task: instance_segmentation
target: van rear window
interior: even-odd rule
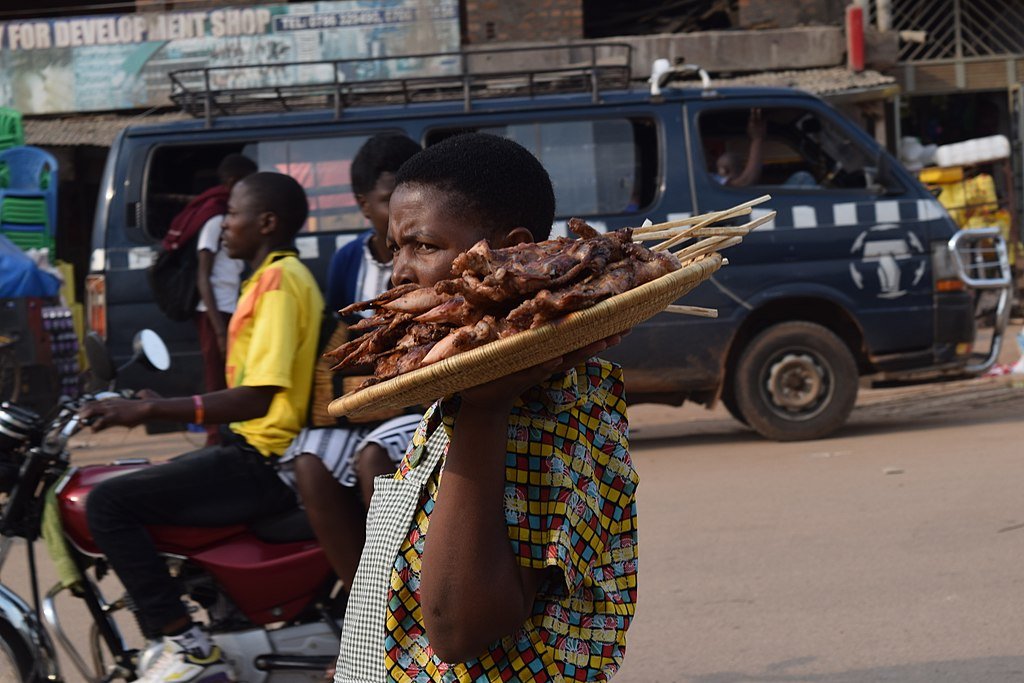
[[[653,203],[658,182],[657,132],[654,120],[642,118],[605,118],[583,120],[518,123],[477,128],[435,129],[427,135],[427,144],[433,144],[453,134],[476,131],[507,137],[529,149],[543,164],[551,177],[556,197],[556,213],[560,217],[635,213]]]

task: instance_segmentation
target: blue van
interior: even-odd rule
[[[796,89],[714,88],[705,76],[702,85],[682,79],[693,67],[664,68],[649,84],[633,83],[628,45],[550,48],[573,52],[571,66],[543,66],[527,71],[496,71],[493,64],[509,64],[515,49],[459,55],[453,76],[347,83],[338,78],[272,89],[210,90],[210,70],[173,73],[177,101],[196,119],[126,129],[113,144],[103,177],[87,286],[90,325],[104,336],[117,361],[129,358],[134,331],[151,326],[168,341],[174,364],[158,389],[169,394],[189,394],[200,389],[201,365],[194,327],[163,318],[152,301],[145,274],[171,218],[188,200],[216,182],[213,169],[227,152],[244,152],[263,169],[290,173],[308,189],[312,215],[296,243],[301,257],[323,285],[331,255],[366,226],[349,187],[349,163],[366,138],[383,131],[402,132],[426,145],[467,130],[507,135],[533,151],[551,173],[557,196],[556,234],[564,234],[567,219],[577,215],[602,230],[676,219],[732,206],[767,193],[778,216],[728,252],[730,264],[686,298],[687,303],[719,309],[717,320],[661,314],[636,329],[609,355],[625,367],[631,402],[725,404],[733,415],[769,439],[817,439],[842,426],[853,407],[861,376],[900,378],[982,372],[994,361],[1009,310],[1009,269],[1004,245],[995,230],[960,231],[933,196],[862,130],[822,100]],[[995,328],[987,352],[974,349],[979,321]],[[729,162],[744,167],[742,185],[727,177]],[[471,59],[485,60],[492,68],[474,74]],[[618,67],[608,57],[625,53]],[[334,62],[335,75],[347,65]]]

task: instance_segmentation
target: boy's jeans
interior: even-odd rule
[[[181,588],[171,577],[145,526],[154,525],[213,527],[249,523],[259,518],[284,512],[298,505],[295,493],[281,481],[270,458],[265,457],[236,435],[224,429],[228,436],[225,443],[184,454],[164,464],[155,465],[104,481],[89,493],[87,500],[87,519],[93,536],[135,603],[140,623],[146,638],[160,637],[163,627],[189,614],[180,598]]]

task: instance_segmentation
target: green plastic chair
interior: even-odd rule
[[[0,151],[0,232],[22,249],[48,247],[52,259],[54,252],[54,235],[56,224],[58,163],[56,159],[46,151],[36,147],[23,145]]]
[[[0,107],[0,151],[13,147],[24,145],[24,132],[22,120],[22,115],[19,111],[6,107]]]

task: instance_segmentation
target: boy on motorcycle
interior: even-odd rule
[[[163,651],[138,679],[146,682],[207,683],[231,680],[230,669],[205,631],[192,622],[180,597],[181,591],[153,544],[145,525],[220,526],[247,523],[264,516],[287,511],[298,505],[294,492],[281,479],[274,464],[303,425],[307,412],[323,303],[315,278],[297,258],[293,238],[307,219],[308,207],[304,189],[291,177],[276,173],[256,173],[237,183],[231,191],[223,227],[224,247],[232,258],[246,259],[254,272],[244,285],[229,327],[226,366],[227,389],[191,397],[101,401],[87,405],[81,413],[98,431],[115,425],[132,426],[156,420],[228,425],[222,444],[185,454],[167,463],[104,481],[91,492],[86,503],[90,530],[134,602],[143,632],[148,638],[163,637]]]
[[[618,341],[617,336],[532,368],[464,391],[430,406],[394,479],[377,479],[363,553],[349,598],[335,683],[393,680],[607,680],[619,667],[636,600],[636,473],[629,459],[622,370],[591,355]],[[485,238],[496,248],[547,239],[555,213],[551,180],[536,158],[513,141],[489,135],[469,134],[448,138],[413,157],[400,169],[391,202],[388,242],[395,255],[392,283],[429,286],[449,276],[454,257]]]
[[[346,589],[350,589],[364,542],[366,507],[369,503],[375,476],[394,472],[403,455],[419,421],[419,415],[394,415],[390,419],[325,427],[310,426],[302,430],[281,460],[281,476],[297,488],[311,525],[332,568]],[[326,296],[330,309],[337,310],[356,302],[375,298],[390,286],[392,255],[386,244],[389,199],[394,189],[395,175],[403,163],[421,150],[420,145],[405,135],[387,133],[373,136],[359,149],[351,164],[351,185],[360,209],[372,226],[336,253],[331,261]]]

